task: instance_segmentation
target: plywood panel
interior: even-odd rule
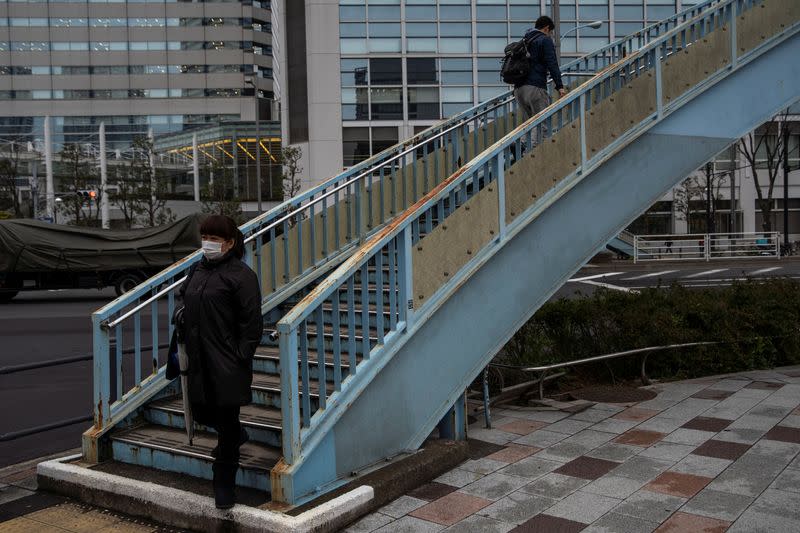
[[[581,158],[580,145],[580,129],[577,121],[573,121],[527,153],[505,173],[506,207],[506,220],[508,224],[519,215],[559,181],[571,173],[579,166]]]
[[[730,34],[728,27],[724,26],[710,33],[681,50],[668,57],[663,65],[663,92],[665,104],[675,99],[722,68],[730,64],[731,55]]]
[[[631,128],[656,111],[656,92],[655,77],[652,72],[647,72],[630,81],[616,92],[594,104],[591,109],[586,112],[586,130],[587,156],[591,157],[612,143]],[[599,97],[596,92],[592,96],[593,100]]]
[[[737,39],[738,53],[743,54],[753,49],[770,37],[782,32],[785,28],[800,21],[800,3],[796,0],[765,0],[758,6],[754,7],[740,15],[737,21]]]
[[[414,297],[415,305],[422,305],[428,299],[481,249],[498,234],[499,222],[499,209],[497,188],[495,184],[490,184],[460,207],[430,233],[420,240],[412,252]]]

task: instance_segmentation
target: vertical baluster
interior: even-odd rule
[[[270,280],[271,290],[273,291],[277,290],[277,250],[276,231],[274,227],[269,230],[269,242],[271,243],[270,250]]]
[[[141,368],[142,364],[141,357],[141,311],[134,313],[134,352],[135,374],[135,382],[134,386],[138,386],[142,381],[142,373]],[[136,305],[139,305],[139,300],[137,298]]]
[[[318,332],[317,341],[317,356],[319,361],[319,365],[318,369],[319,377],[318,381],[319,385],[319,409],[325,409],[326,405],[326,367],[325,363],[326,359],[324,336],[319,333],[324,333],[324,314],[322,305],[319,305],[316,311],[317,328]],[[338,338],[340,332],[335,329],[332,332],[333,339]]]
[[[122,398],[123,394],[123,383],[124,379],[123,364],[123,329],[122,324],[118,324],[115,328],[115,363],[116,367],[115,371],[116,375],[116,399],[118,400]]]
[[[302,381],[300,393],[302,396],[302,424],[305,428],[310,426],[311,407],[310,406],[310,396],[308,347],[307,326],[307,320],[303,320],[300,325],[299,332],[300,358],[301,381]],[[318,365],[324,365],[324,354],[318,354]],[[322,333],[318,325],[317,332],[318,337]]]
[[[369,311],[370,307],[369,296],[369,279],[368,262],[365,262],[361,268],[362,302],[361,316],[362,326],[362,356],[365,360],[369,358],[370,347],[369,318]],[[376,289],[376,301],[384,296]]]
[[[315,227],[316,223],[315,218],[315,204],[310,201],[314,199],[313,196],[310,198],[309,209],[309,217],[310,239],[310,267],[313,268],[317,264],[316,247],[316,234]]]
[[[337,189],[334,193],[334,202],[333,206],[334,218],[334,248],[337,252],[341,247],[340,230],[340,206],[341,202],[339,196],[339,192]]]
[[[362,197],[362,184],[358,181],[354,183],[355,192],[354,215],[355,227],[354,225],[356,239],[360,240],[363,234],[362,207],[363,198]]]
[[[332,309],[332,328],[335,333],[339,331],[339,334],[334,334],[333,339],[333,369],[334,389],[337,391],[341,390],[342,371],[341,352],[341,345],[340,306],[340,301],[338,289],[331,297]]]
[[[379,170],[379,214],[380,216],[379,223],[382,224],[387,221],[386,213],[385,198],[385,166],[381,166]]]
[[[408,173],[408,167],[407,156],[403,156],[403,157],[399,159],[399,163],[402,165],[400,169],[402,191],[401,195],[402,199],[402,206],[403,210],[407,209],[409,205],[408,192],[408,185],[407,181]]]
[[[373,226],[373,197],[372,192],[374,184],[373,183],[373,178],[372,173],[365,177],[367,200],[367,216],[366,227],[369,231]]]
[[[349,372],[350,376],[355,375],[357,362],[356,351],[356,333],[355,310],[355,302],[354,273],[347,280],[348,330],[348,336]]]
[[[289,221],[287,218],[283,223],[283,231],[284,259],[284,273],[283,275],[285,283],[289,282],[291,278],[290,264],[289,227]]]
[[[345,240],[349,242],[354,239],[353,222],[353,215],[352,211],[353,207],[353,196],[352,192],[353,188],[353,183],[347,185],[345,189],[346,197],[345,201],[347,217],[346,218],[346,235]]]
[[[297,213],[295,216],[295,226],[297,237],[297,261],[298,269],[297,271],[298,275],[302,274],[305,270],[303,260],[303,218],[302,213]]]
[[[391,182],[391,206],[390,213],[393,217],[397,212],[397,190],[396,186],[397,176],[396,167],[397,169],[397,164],[393,162],[391,165],[390,184]]]
[[[262,292],[263,290],[264,283],[263,276],[263,265],[262,261],[263,241],[263,236],[257,236],[253,241],[254,252],[256,268],[255,270],[259,283],[259,287],[262,287]]]
[[[431,189],[429,182],[429,164],[430,158],[429,147],[429,143],[423,143],[423,155],[422,159],[423,165],[423,194],[427,194]]]
[[[171,339],[172,334],[174,330],[174,325],[172,322],[172,318],[174,314],[175,304],[175,293],[179,288],[175,289],[169,292],[167,296],[168,302],[167,309],[168,331],[168,338]]]
[[[410,203],[413,205],[421,196],[419,193],[417,184],[418,164],[418,160],[416,151],[411,153],[410,163],[412,172],[411,180],[412,178],[412,199]]]
[[[388,275],[389,279],[389,316],[390,318],[389,327],[392,331],[396,328],[397,320],[397,298],[396,291],[397,287],[396,264],[396,254],[397,238],[395,237],[389,242],[388,249],[389,271]],[[427,218],[430,225],[432,211],[429,209]]]
[[[151,352],[152,360],[152,374],[156,373],[158,369],[159,339],[159,333],[158,329],[159,321],[159,304],[158,300],[154,300],[151,304],[151,332],[152,348]],[[155,287],[151,290],[153,295],[157,294],[159,288]]]
[[[322,233],[322,249],[321,260],[327,260],[329,256],[328,229],[328,221],[329,217],[327,201],[329,199],[325,195],[325,190],[321,191],[323,195],[321,209]]]
[[[418,242],[420,238],[419,220],[418,219],[411,221],[412,227],[412,238],[414,243]]]
[[[385,248],[381,248],[375,255],[375,280],[376,290],[379,294],[383,293],[384,286],[383,263],[383,252]],[[377,342],[379,344],[383,344],[384,340],[384,316],[383,318],[384,302],[382,297],[376,300],[376,320]]]

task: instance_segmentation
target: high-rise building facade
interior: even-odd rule
[[[284,139],[305,149],[309,181],[317,182],[376,153],[446,117],[477,104],[509,88],[499,78],[499,58],[509,41],[521,38],[539,15],[553,12],[548,0],[273,0],[280,8],[288,41],[287,55],[279,58],[282,65]],[[561,53],[564,61],[591,51],[698,2],[694,0],[560,0]],[[602,22],[598,28],[577,27],[595,21]]]
[[[96,143],[100,121],[106,124],[108,149],[125,149],[135,136],[176,132],[224,121],[254,121],[254,86],[245,82],[251,77],[265,99],[272,99],[272,66],[271,16],[269,0],[3,0],[0,4],[0,142],[33,143],[42,142],[44,117],[51,117],[54,151],[65,143]]]

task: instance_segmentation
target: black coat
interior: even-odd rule
[[[182,288],[184,303],[184,319],[186,339],[186,347],[190,363],[189,374],[190,402],[219,406],[248,405],[251,401],[252,361],[255,351],[261,340],[263,329],[260,287],[256,274],[244,263],[230,254],[215,262],[203,258]]]

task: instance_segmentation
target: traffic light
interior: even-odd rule
[[[75,192],[81,200],[85,202],[91,202],[97,200],[97,191],[89,189],[80,189]]]

